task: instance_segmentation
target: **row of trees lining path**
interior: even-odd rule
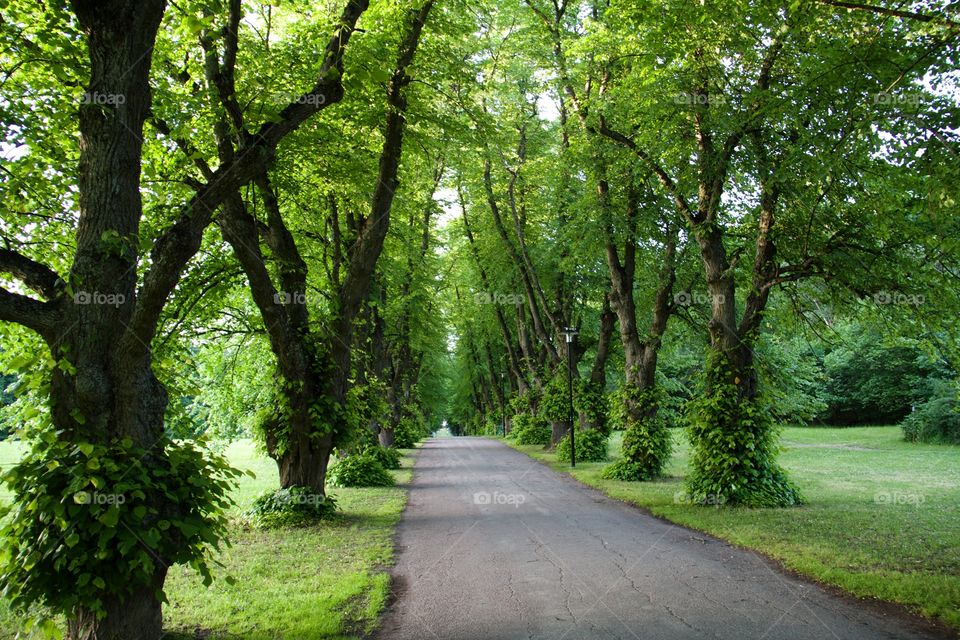
[[[650,3],[528,0],[514,5],[438,0],[409,4],[355,0],[333,4],[210,1],[57,0],[42,4],[11,2],[1,8],[4,147],[0,310],[8,368],[19,374],[21,432],[32,450],[7,478],[16,502],[2,529],[6,545],[0,584],[16,605],[40,604],[67,616],[70,638],[160,638],[163,582],[170,564],[191,563],[209,580],[211,553],[224,538],[232,469],[193,441],[185,399],[198,398],[204,425],[234,422],[257,409],[253,431],[278,465],[281,486],[323,496],[331,453],[358,449],[366,433],[387,447],[433,427],[445,416],[467,432],[501,421],[514,430],[548,424],[553,447],[571,430],[563,394],[568,356],[577,373],[577,429],[625,428],[623,459],[608,471],[615,478],[646,481],[663,473],[671,443],[657,356],[670,334],[704,340],[702,388],[688,409],[694,453],[688,489],[694,501],[762,506],[797,505],[803,498],[776,462],[776,429],[764,397],[759,355],[766,316],[780,295],[777,312],[808,322],[810,301],[838,309],[879,293],[939,292],[936,306],[880,309],[893,321],[920,326],[947,352],[956,296],[957,109],[949,78],[955,73],[959,24],[932,2],[915,11],[856,3]],[[250,380],[234,389],[200,391],[187,384],[206,365],[244,372]],[[74,497],[90,486],[135,496],[126,505],[87,509]],[[581,340],[568,352],[562,334],[578,327]],[[604,393],[619,388],[614,415],[607,415]]]

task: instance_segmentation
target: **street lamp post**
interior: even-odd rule
[[[565,337],[567,348],[568,378],[568,411],[570,430],[571,467],[576,467],[575,436],[574,411],[572,387],[573,371],[573,365],[572,354],[574,338],[578,333],[576,329],[571,327],[567,327],[562,332]]]
[[[502,403],[501,407],[502,429],[502,435],[506,437],[506,405],[507,401],[506,380],[506,373],[501,372],[501,389],[502,393],[501,397]]]

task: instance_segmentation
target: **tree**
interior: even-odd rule
[[[250,215],[240,193],[231,196],[219,221],[225,239],[232,247],[250,282],[253,298],[261,312],[277,363],[278,381],[276,410],[262,426],[268,453],[278,462],[281,488],[302,487],[323,496],[328,459],[336,441],[348,434],[342,417],[349,387],[354,322],[366,296],[389,228],[402,151],[406,102],[404,91],[410,80],[408,72],[433,3],[429,0],[418,10],[411,12],[406,36],[401,44],[396,65],[387,86],[387,111],[378,173],[368,215],[354,229],[356,241],[332,268],[343,276],[333,283],[336,301],[320,332],[310,327],[307,285],[309,267],[284,219],[279,200],[266,172],[255,178],[266,214],[266,223],[260,223]],[[261,235],[277,263],[279,287],[274,285],[259,245]],[[336,197],[330,200],[334,225],[338,225]],[[227,111],[232,91],[220,93]],[[240,131],[243,127],[242,120],[235,123]]]
[[[196,250],[215,210],[247,183],[266,172],[279,143],[309,117],[342,97],[343,52],[367,1],[351,0],[343,11],[314,85],[287,105],[276,119],[263,123],[235,143],[221,137],[222,162],[195,183],[195,195],[175,207],[178,212],[157,235],[143,220],[141,173],[145,121],[151,114],[150,77],[155,47],[166,4],[161,0],[139,2],[74,0],[70,27],[82,33],[87,47],[87,65],[74,58],[67,76],[85,77],[86,92],[79,108],[79,165],[75,181],[67,181],[77,200],[59,231],[72,227],[73,254],[66,274],[13,247],[0,254],[0,270],[37,295],[0,290],[0,319],[30,328],[44,340],[57,366],[50,371],[49,402],[52,426],[16,474],[39,473],[47,467],[30,464],[72,446],[84,456],[96,452],[145,470],[147,478],[182,461],[184,455],[163,434],[168,394],[152,368],[151,345],[166,302]],[[95,530],[71,530],[57,514],[71,498],[61,473],[35,476],[32,486],[45,486],[63,502],[47,504],[51,512],[27,513],[20,507],[5,532],[10,536],[35,534],[31,524],[41,521],[50,546],[38,548],[36,539],[8,539],[13,548],[0,577],[8,591],[29,598],[37,596],[68,616],[68,634],[74,638],[159,638],[161,631],[161,590],[170,561],[203,562],[203,537],[214,542],[221,533],[215,517],[226,485],[212,484],[207,494],[184,489],[175,502],[173,489],[147,484],[135,488],[144,494],[143,512],[129,513],[154,550],[134,573],[105,581],[121,565],[92,561],[93,580],[55,562],[38,563],[38,554],[54,555],[61,540],[77,553],[84,548],[92,555],[99,544]],[[230,69],[236,54],[235,20],[228,23],[224,68]],[[36,42],[28,40],[20,52],[30,54],[57,43],[46,31]],[[12,30],[31,17],[31,10],[16,9]],[[103,526],[116,528],[118,509],[105,512]],[[44,128],[26,116],[31,137]],[[196,523],[186,517],[193,512],[210,514]],[[233,0],[230,16],[238,15],[239,0]],[[159,528],[160,520],[177,525]],[[305,99],[324,95],[324,102]],[[148,257],[141,248],[153,245]],[[208,504],[190,503],[200,497]]]

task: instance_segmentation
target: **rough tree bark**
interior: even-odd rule
[[[52,354],[67,357],[76,367],[75,375],[55,368],[50,388],[53,423],[69,438],[103,440],[126,436],[151,451],[162,436],[167,393],[151,369],[150,351],[129,330],[136,310],[137,256],[134,251],[106,252],[102,238],[109,233],[125,239],[138,237],[142,206],[139,190],[143,125],[150,108],[149,74],[152,60],[151,53],[166,3],[155,0],[139,3],[76,1],[72,5],[87,39],[90,67],[89,95],[124,96],[114,107],[99,106],[93,99],[80,106],[81,157],[78,176],[80,216],[76,234],[77,248],[69,279],[74,285],[76,302],[88,301],[92,304],[73,304],[61,299],[59,326],[46,336]],[[135,585],[128,598],[110,598],[104,604],[107,615],[100,620],[81,607],[68,622],[69,638],[97,637],[106,640],[135,637],[153,640],[160,637],[162,613],[154,591],[165,579],[166,567],[161,558],[148,585]],[[96,304],[96,295],[113,294],[119,305]],[[85,424],[79,424],[75,416],[83,415]]]
[[[666,221],[662,259],[657,288],[651,301],[651,321],[643,339],[638,326],[634,286],[636,262],[636,232],[638,200],[635,193],[628,189],[626,211],[627,229],[622,262],[609,222],[605,227],[605,250],[612,290],[611,304],[617,315],[625,358],[625,384],[641,392],[651,391],[655,388],[657,359],[662,339],[673,310],[673,288],[675,281],[675,264],[678,235],[678,226]],[[628,399],[627,414],[631,422],[654,417],[657,407],[651,404],[640,405]],[[610,215],[609,186],[606,180],[601,178],[598,182],[598,191],[602,208],[608,221]]]

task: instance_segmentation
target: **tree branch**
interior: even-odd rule
[[[52,302],[42,302],[20,294],[12,293],[0,287],[0,321],[7,321],[22,325],[38,333],[49,342],[61,316],[57,304]]]
[[[237,193],[240,188],[266,173],[274,158],[277,145],[288,134],[295,130],[308,118],[343,98],[343,88],[340,81],[343,69],[343,52],[357,21],[369,4],[368,0],[348,0],[337,29],[325,50],[323,64],[313,91],[300,97],[285,108],[279,122],[263,124],[257,136],[245,136],[237,153],[221,148],[221,164],[185,207],[180,217],[157,241],[151,254],[152,265],[146,275],[138,296],[138,303],[130,327],[131,349],[147,348],[153,338],[160,315],[168,297],[179,281],[182,270],[199,249],[203,233],[217,208]],[[232,0],[231,10],[236,9],[236,0]]]
[[[307,119],[328,105],[341,100],[343,95],[343,86],[341,80],[344,69],[343,62],[344,51],[355,29],[356,22],[369,5],[369,0],[349,0],[338,23],[340,26],[332,37],[324,51],[324,61],[319,72],[317,81],[312,88],[289,103],[279,114],[279,121],[265,124],[260,129],[256,136],[267,146],[274,146],[286,135],[297,128]]]
[[[399,166],[402,154],[407,101],[404,90],[411,80],[406,71],[413,60],[425,24],[435,0],[427,0],[418,11],[412,11],[412,23],[401,46],[393,76],[387,86],[388,111],[376,185],[371,202],[369,217],[364,221],[350,255],[349,264],[340,293],[340,302],[336,321],[335,334],[341,339],[333,341],[333,361],[341,371],[348,371],[350,364],[350,345],[354,320],[368,291],[370,281],[390,226],[390,215],[398,181]]]
[[[677,185],[665,170],[630,138],[623,134],[608,127],[605,123],[605,119],[601,119],[598,132],[614,142],[629,149],[652,170],[674,201],[679,211],[694,223],[698,223],[700,221],[697,215],[692,211],[683,195],[679,191]]]
[[[0,249],[0,273],[7,273],[14,276],[32,289],[36,291],[48,300],[52,300],[59,295],[63,281],[57,273],[48,267],[21,254],[11,249]]]
[[[913,20],[928,23],[944,25],[954,29],[960,28],[960,22],[946,18],[941,16],[897,9],[893,9],[856,2],[851,2],[840,0],[816,0],[820,3],[840,8],[844,8],[850,10],[860,10],[890,17],[895,17]]]

